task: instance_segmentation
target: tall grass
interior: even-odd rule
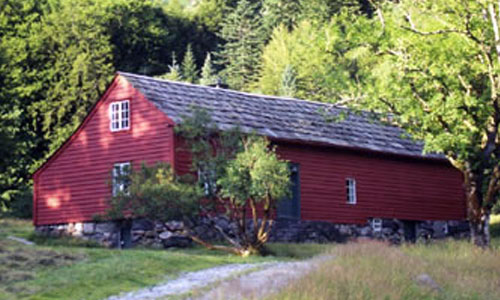
[[[336,247],[330,251],[335,257],[277,295],[273,295],[270,299],[500,299],[500,252],[493,250],[484,250],[476,248],[465,241],[446,240],[429,245],[409,245],[397,247],[379,242],[352,243]],[[416,279],[423,274],[427,274],[440,287],[436,289],[430,284],[420,282]]]

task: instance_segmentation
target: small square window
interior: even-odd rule
[[[110,125],[110,130],[113,132],[117,131],[126,130],[130,128],[130,108],[129,99],[124,101],[112,102],[109,107]]]
[[[381,232],[382,230],[382,223],[383,225],[382,219],[378,218],[373,218],[371,222],[371,224],[373,232]]]
[[[356,204],[357,202],[356,182],[355,179],[351,178],[347,178],[346,181],[346,191],[347,203],[350,204]]]
[[[112,195],[117,196],[121,192],[128,196],[129,193],[129,186],[130,184],[128,176],[130,173],[130,169],[131,165],[130,162],[125,162],[123,163],[118,163],[114,164],[113,168],[113,172]]]

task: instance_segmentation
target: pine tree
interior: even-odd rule
[[[202,68],[200,83],[200,84],[205,85],[212,85],[216,82],[217,78],[215,69],[213,67],[210,53],[207,53],[204,64]]]
[[[182,76],[185,82],[186,81],[192,83],[196,83],[198,80],[198,72],[193,53],[191,44],[188,44],[187,48],[182,64]]]
[[[239,90],[244,89],[253,81],[258,71],[260,63],[260,57],[265,37],[265,32],[263,27],[258,3],[253,4],[246,0],[240,0],[236,8],[227,16],[219,36],[226,41],[219,54],[220,59],[219,63],[225,66],[222,74],[228,84],[231,88]]]
[[[302,10],[302,0],[264,0],[262,6],[263,4],[263,11],[264,23],[267,31],[271,33],[274,28],[282,23],[290,32],[298,22],[301,16]]]
[[[294,97],[294,96],[296,92],[296,73],[292,65],[288,64],[287,64],[282,74],[280,90],[280,94],[281,96],[290,97]]]
[[[177,62],[175,52],[172,52],[172,63],[169,67],[169,72],[162,75],[158,76],[158,78],[170,80],[175,81],[181,81],[182,77],[180,67]]]

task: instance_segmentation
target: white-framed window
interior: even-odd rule
[[[124,162],[122,163],[115,163],[113,167],[112,175],[113,179],[112,186],[112,192],[113,196],[117,196],[119,192],[122,192],[127,195],[129,194],[129,190],[128,188],[130,184],[127,176],[130,174],[130,170],[131,166],[130,162]]]
[[[214,171],[212,168],[204,171],[200,168],[198,170],[198,180],[201,186],[203,187],[205,196],[211,196],[215,194],[217,190],[217,186],[216,181],[217,181],[215,169]]]
[[[355,179],[353,178],[346,178],[346,191],[347,203],[350,204],[356,204],[357,200],[356,183]]]
[[[130,104],[129,100],[122,101],[112,102],[109,107],[110,130],[113,132],[124,130],[128,130],[130,127]]]
[[[383,223],[381,222],[383,222],[381,218],[373,218],[371,222],[371,225],[373,232],[380,232],[382,231],[382,227]]]

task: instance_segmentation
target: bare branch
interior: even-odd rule
[[[465,31],[456,29],[443,29],[432,31],[422,31],[417,29],[411,18],[410,12],[409,14],[408,12],[405,16],[406,21],[409,23],[410,27],[404,26],[402,26],[402,28],[410,31],[417,34],[425,36],[435,35],[448,34],[452,33],[467,34]]]
[[[489,16],[490,14],[490,19],[493,31],[494,32],[495,46],[497,56],[497,60],[500,64],[500,36],[497,19],[495,11],[495,9],[492,3],[491,2],[488,6]]]
[[[355,103],[360,101],[366,98],[366,96],[365,95],[357,96],[350,96],[340,95],[340,99],[342,100],[336,102],[335,105],[344,105],[350,103]]]
[[[465,82],[464,78],[463,78],[459,73],[458,78],[461,84],[466,91],[466,95],[469,96],[471,95],[471,88],[473,88],[469,84]]]
[[[371,0],[369,0],[369,2],[372,6],[376,8],[375,11],[380,21],[382,28],[382,34],[385,33],[385,19],[383,15],[382,11],[380,7],[380,5],[376,4],[375,1]]]

